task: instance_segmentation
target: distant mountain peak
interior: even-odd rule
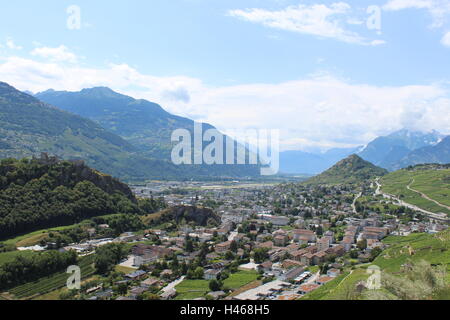
[[[307,184],[319,185],[321,184],[326,185],[347,184],[360,183],[378,176],[382,176],[388,173],[388,171],[382,168],[376,166],[369,162],[364,160],[360,156],[353,154],[339,162],[329,169],[321,174],[305,182]]]

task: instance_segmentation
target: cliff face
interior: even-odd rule
[[[0,238],[4,239],[26,233],[43,229],[74,224],[84,220],[99,216],[118,214],[136,214],[140,213],[137,201],[128,186],[113,178],[91,169],[81,161],[61,161],[55,157],[49,157],[45,154],[39,159],[28,160],[4,159],[0,161]]]
[[[75,161],[62,161],[55,157],[43,153],[40,158],[34,158],[30,160],[19,161],[11,159],[11,161],[5,160],[0,167],[0,176],[4,176],[0,184],[0,189],[12,183],[23,184],[34,179],[38,179],[46,175],[49,177],[53,188],[59,186],[74,187],[77,183],[85,181],[91,182],[100,189],[109,194],[120,193],[124,195],[135,204],[137,201],[128,185],[121,182],[117,179],[90,168],[84,162],[79,160]]]
[[[121,182],[119,180],[108,175],[103,174],[88,167],[84,164],[74,164],[74,167],[73,167],[75,175],[78,175],[82,181],[89,181],[91,182],[104,191],[109,194],[112,194],[118,192],[124,194],[127,198],[136,203],[137,201],[128,185]]]
[[[201,226],[205,226],[209,223],[213,222],[219,224],[220,224],[221,218],[215,213],[211,209],[205,208],[201,208],[193,206],[178,206],[170,209],[170,213],[177,222],[181,221],[184,218],[188,222],[192,221]]]

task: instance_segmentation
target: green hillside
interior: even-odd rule
[[[381,278],[386,277],[386,278],[397,277],[401,280],[405,275],[402,268],[406,265],[419,265],[424,261],[430,265],[435,267],[442,266],[447,270],[445,281],[447,289],[435,296],[431,296],[428,298],[441,298],[448,299],[448,294],[450,283],[450,231],[448,230],[434,235],[421,233],[419,234],[412,234],[406,237],[398,236],[389,236],[382,242],[389,246],[373,261],[372,266],[378,266],[381,270]],[[369,296],[361,295],[356,291],[357,284],[368,279],[370,275],[367,271],[368,264],[352,268],[348,267],[339,277],[307,295],[302,298],[304,300],[340,300],[367,299]],[[384,295],[389,297],[389,293],[382,289]]]
[[[381,179],[382,191],[389,194],[395,195],[407,202],[429,211],[437,213],[445,213],[450,214],[450,210],[445,207],[450,207],[450,165],[419,165],[414,167],[411,167],[388,174]],[[426,196],[422,196],[421,193]]]
[[[352,155],[347,158],[339,162],[331,168],[319,175],[308,180],[303,184],[314,185],[319,185],[321,184],[326,185],[349,184],[356,184],[378,176],[382,176],[388,173],[388,171],[378,167],[364,160],[356,155]]]
[[[54,159],[24,160],[7,159],[0,161],[0,238],[3,239],[42,229],[73,224],[88,218],[103,215],[119,213],[141,213],[136,200],[128,186],[111,177],[91,169],[82,163],[59,161]]]
[[[146,100],[139,100],[123,95],[105,87],[84,89],[79,92],[56,91],[50,90],[36,94],[37,98],[45,102],[72,113],[91,120],[107,130],[121,137],[132,145],[142,156],[171,163],[171,152],[176,143],[170,141],[173,131],[179,129],[187,129],[193,137],[194,129],[194,120],[174,115],[166,111],[159,105]],[[207,177],[236,177],[255,176],[259,175],[259,167],[254,165],[190,165],[188,166],[177,167],[176,178]],[[203,131],[215,128],[208,124],[202,124]],[[224,159],[226,159],[226,149],[224,144]],[[170,170],[174,172],[174,168],[165,168]],[[154,170],[155,173],[160,173],[160,170]]]

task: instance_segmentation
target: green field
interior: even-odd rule
[[[336,278],[301,298],[301,300],[346,300],[350,299],[347,293],[353,291],[348,289],[356,286],[358,282],[367,280],[370,275],[366,271],[366,269],[358,269],[351,272],[346,272]]]
[[[417,170],[419,169],[411,170],[404,169],[388,174],[381,179],[382,189],[384,192],[395,195],[399,197],[406,202],[435,213],[443,213],[450,214],[450,210],[424,198],[416,192],[407,189],[408,184],[413,189],[423,193],[432,199],[446,206],[450,206],[450,169],[440,170],[433,169]]]
[[[234,290],[246,285],[258,279],[259,274],[257,272],[253,271],[240,271],[238,272],[230,275],[230,277],[225,280],[224,281],[224,287]]]
[[[13,261],[16,257],[21,256],[29,257],[37,253],[33,252],[34,251],[9,251],[11,252],[6,252],[0,253],[0,265],[1,265],[5,263]]]
[[[412,234],[406,237],[392,236],[385,239],[383,243],[390,244],[390,247],[381,254],[372,264],[379,266],[382,270],[394,273],[400,271],[402,265],[406,263],[408,260],[415,261],[425,260],[434,265],[445,265],[450,274],[450,231],[446,231],[435,235],[423,234]],[[449,273],[447,276],[450,282]]]
[[[16,298],[20,299],[24,299],[31,298],[36,296],[45,294],[56,290],[65,286],[68,278],[70,275],[65,272],[60,272],[51,276],[40,279],[34,282],[27,283],[9,290],[9,293],[13,294]],[[79,266],[81,270],[82,279],[93,275],[95,271],[93,264],[94,257],[95,256],[91,255],[80,259]]]
[[[447,280],[450,285],[450,229],[435,235],[425,234],[412,234],[406,237],[396,236],[388,236],[383,242],[389,246],[379,257],[375,259],[371,265],[375,265],[381,268],[382,272],[386,272],[400,276],[401,266],[408,262],[417,262],[424,260],[433,265],[445,265],[447,269]],[[369,276],[367,272],[367,267],[371,264],[366,264],[358,267],[354,270],[348,270],[334,280],[328,283],[303,297],[302,300],[346,300],[352,298],[351,294],[353,290],[358,282],[367,280]]]
[[[198,298],[204,297],[210,291],[209,286],[209,281],[203,280],[185,280],[179,284],[175,287],[178,294],[175,300],[192,300]]]

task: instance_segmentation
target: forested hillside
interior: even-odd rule
[[[11,236],[40,229],[76,223],[84,219],[97,216],[117,213],[136,214],[141,212],[135,199],[128,186],[111,177],[95,171],[80,162],[57,161],[53,159],[23,160],[6,159],[0,161],[0,238],[4,239]]]

